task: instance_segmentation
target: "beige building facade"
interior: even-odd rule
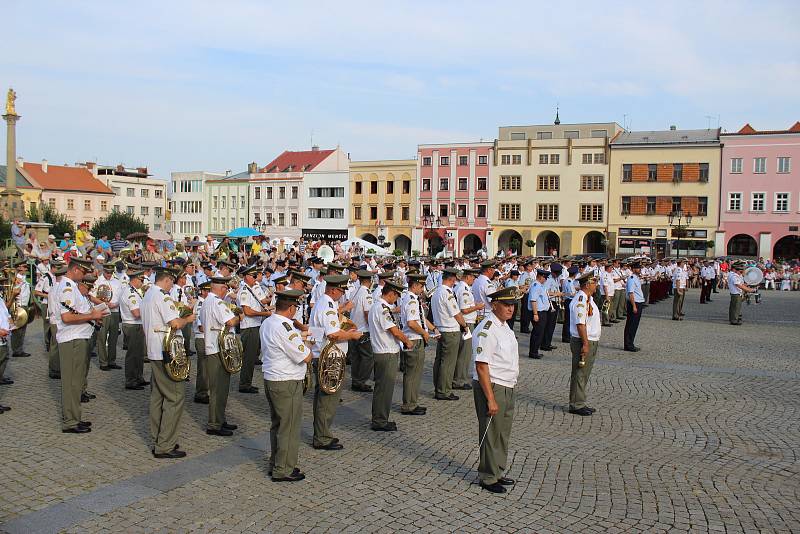
[[[622,132],[611,143],[609,170],[609,212],[608,227],[610,244],[616,254],[624,256],[643,253],[653,257],[680,256],[704,257],[713,253],[713,243],[719,215],[720,167],[721,149],[718,129],[696,130],[671,129],[662,131]],[[684,215],[680,222],[685,223],[685,215],[689,214],[693,217],[683,236],[675,226],[678,220],[675,216],[671,227],[669,218],[672,213]]]
[[[499,127],[499,138],[495,140],[494,157],[490,175],[490,205],[489,214],[495,237],[490,253],[509,250],[521,254],[562,256],[572,254],[605,252],[605,232],[607,216],[609,141],[623,129],[616,123],[562,124],[557,119],[553,125],[540,125]],[[535,246],[526,245],[532,241]]]
[[[401,160],[357,161],[350,162],[350,235],[375,243],[383,242],[388,243],[390,251],[398,249],[407,254],[411,254],[412,232],[414,228],[417,184],[417,161],[413,159]]]

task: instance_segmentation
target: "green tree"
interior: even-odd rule
[[[123,238],[132,233],[142,232],[147,234],[148,230],[147,225],[139,218],[126,212],[114,210],[107,216],[96,221],[92,226],[90,231],[91,235],[98,239],[105,235],[112,239],[116,232],[120,232]]]
[[[63,237],[64,233],[68,232],[74,236],[75,232],[75,227],[73,222],[65,215],[59,212],[47,204],[40,204],[37,206],[31,206],[26,214],[29,221],[39,221],[39,210],[41,206],[42,222],[48,223],[52,225],[50,233],[58,238]]]

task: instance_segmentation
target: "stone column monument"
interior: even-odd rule
[[[21,118],[16,112],[15,107],[16,93],[10,88],[7,93],[6,112],[2,117],[7,123],[7,149],[6,153],[7,161],[7,168],[6,187],[0,194],[0,204],[5,220],[13,220],[15,217],[24,218],[24,206],[22,200],[22,193],[17,190],[16,183],[17,164],[16,163],[16,122]]]

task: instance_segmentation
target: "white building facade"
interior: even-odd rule
[[[208,206],[205,196],[205,184],[207,180],[217,180],[224,178],[225,174],[203,171],[171,172],[170,196],[168,216],[168,229],[177,240],[188,236],[190,239],[196,236],[202,239],[209,231],[208,218],[205,214]]]
[[[150,230],[169,230],[167,223],[167,182],[161,179],[149,178],[147,167],[133,168],[126,168],[122,165],[112,166],[104,166],[88,163],[83,165],[93,172],[96,177],[114,192],[111,209],[130,214],[136,216],[144,222]]]
[[[249,202],[249,184],[250,172],[246,171],[232,175],[225,176],[215,179],[206,179],[204,199],[208,208],[203,211],[205,215],[207,233],[216,236],[223,236],[229,233],[232,229],[251,225]]]

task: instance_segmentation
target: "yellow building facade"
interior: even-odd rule
[[[609,168],[609,205],[608,232],[610,245],[618,256],[644,253],[656,258],[675,255],[701,257],[713,254],[713,242],[718,222],[721,148],[718,129],[698,130],[683,130],[672,129],[664,131],[624,132],[611,141]],[[691,223],[686,228],[676,228],[677,223],[686,224],[686,215],[691,215]],[[675,215],[670,226],[670,214],[682,215],[680,220]]]
[[[607,217],[609,142],[622,128],[615,123],[561,124],[557,119],[555,124],[545,125],[501,127],[494,151],[495,155],[490,175],[490,221],[494,232],[489,253],[493,254],[500,250],[530,255],[547,255],[562,256],[572,254],[605,252],[605,232]]]
[[[411,254],[411,240],[416,208],[415,194],[417,186],[416,181],[416,159],[402,160],[350,161],[350,196],[351,200],[349,233],[351,237],[361,238],[373,243],[381,242],[390,244],[389,250],[401,249],[405,254]]]

